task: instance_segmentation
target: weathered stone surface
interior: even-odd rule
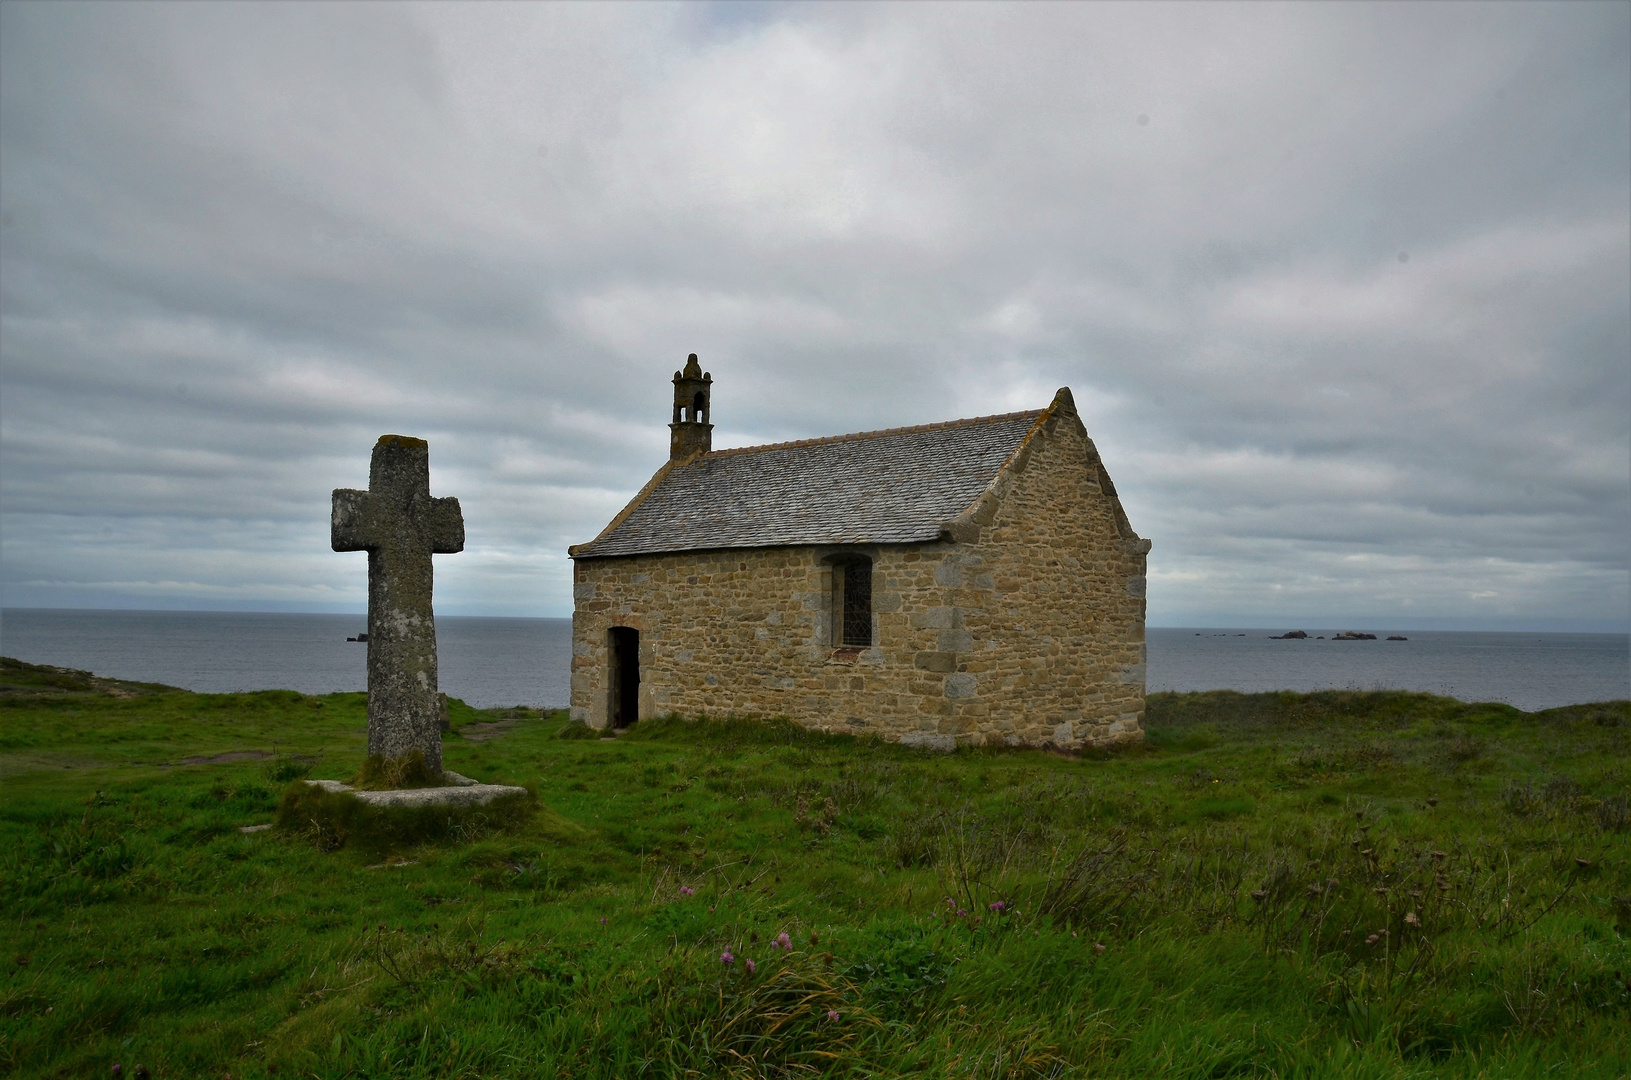
[[[576,559],[571,695],[572,717],[600,729],[609,727],[609,629],[624,626],[639,630],[639,716],[784,716],[813,729],[866,732],[911,745],[1053,744],[1073,748],[1140,740],[1145,690],[1144,578],[1150,542],[1134,535],[1068,395],[1061,394],[1036,432],[968,511],[936,541],[845,546],[812,544]],[[832,559],[853,554],[873,559],[873,647],[834,647]]]
[[[474,806],[485,805],[502,796],[525,794],[526,788],[515,786],[482,784],[450,772],[443,775],[451,781],[457,781],[456,786],[381,791],[355,790],[349,785],[334,780],[308,780],[307,783],[333,793],[347,792],[366,804],[377,806],[410,807],[439,806]]]
[[[437,658],[432,600],[433,574],[431,555],[463,551],[465,524],[456,498],[431,498],[428,488],[428,444],[423,440],[396,435],[381,436],[372,453],[369,490],[337,489],[333,492],[332,546],[335,551],[368,551],[369,561],[368,669],[368,753],[395,761],[420,752],[432,774],[441,771],[440,711],[437,684]]]

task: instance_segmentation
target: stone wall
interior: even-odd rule
[[[617,625],[640,630],[640,715],[781,716],[821,730],[877,733],[889,739],[943,748],[1001,742],[1083,747],[1143,738],[1145,558],[1150,543],[1133,536],[1092,444],[1068,400],[1054,408],[980,501],[948,529],[948,538],[925,544],[747,549],[577,560],[576,572],[571,716],[598,728],[607,726],[608,630]],[[860,649],[834,646],[832,563],[857,553],[873,559],[874,646]]]

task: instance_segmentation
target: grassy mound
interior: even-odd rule
[[[352,777],[366,758],[363,696],[114,694],[87,682],[29,699],[0,695],[0,909],[6,910],[0,982],[0,1066],[18,1076],[78,1075],[141,1062],[157,1075],[580,1076],[1621,1076],[1631,1070],[1623,1034],[1631,1020],[1631,702],[1538,712],[1389,693],[1151,695],[1147,745],[1080,760],[1008,748],[941,756],[777,723],[646,721],[616,739],[572,738],[561,714],[476,712],[455,701],[446,765],[481,780],[524,784],[537,793],[537,811],[376,823],[355,800],[287,786],[293,775]]]
[[[348,846],[376,857],[436,842],[464,843],[495,833],[516,833],[537,808],[536,796],[531,792],[500,797],[483,806],[411,807],[384,807],[369,805],[347,792],[332,792],[297,780],[284,791],[277,804],[274,821],[278,829],[303,838],[325,852]]]

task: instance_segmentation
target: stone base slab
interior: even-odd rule
[[[373,806],[419,807],[432,806],[483,806],[500,797],[526,794],[526,788],[516,786],[484,784],[450,771],[443,771],[447,786],[430,788],[390,790],[355,790],[352,786],[336,780],[308,780],[304,782],[332,793],[350,793],[360,801]]]

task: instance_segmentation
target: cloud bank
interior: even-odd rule
[[[328,551],[329,489],[365,485],[371,443],[388,430],[431,440],[433,493],[462,499],[468,549],[437,561],[440,611],[561,616],[570,612],[568,544],[590,539],[666,457],[670,373],[694,350],[715,377],[716,446],[743,445],[1039,407],[1069,384],[1151,554],[1151,623],[1215,625],[1366,619],[1409,625],[1625,627],[1631,592],[1631,9],[1624,5],[1204,5],[4,5],[0,14],[0,578],[6,605],[362,610],[362,557]]]

